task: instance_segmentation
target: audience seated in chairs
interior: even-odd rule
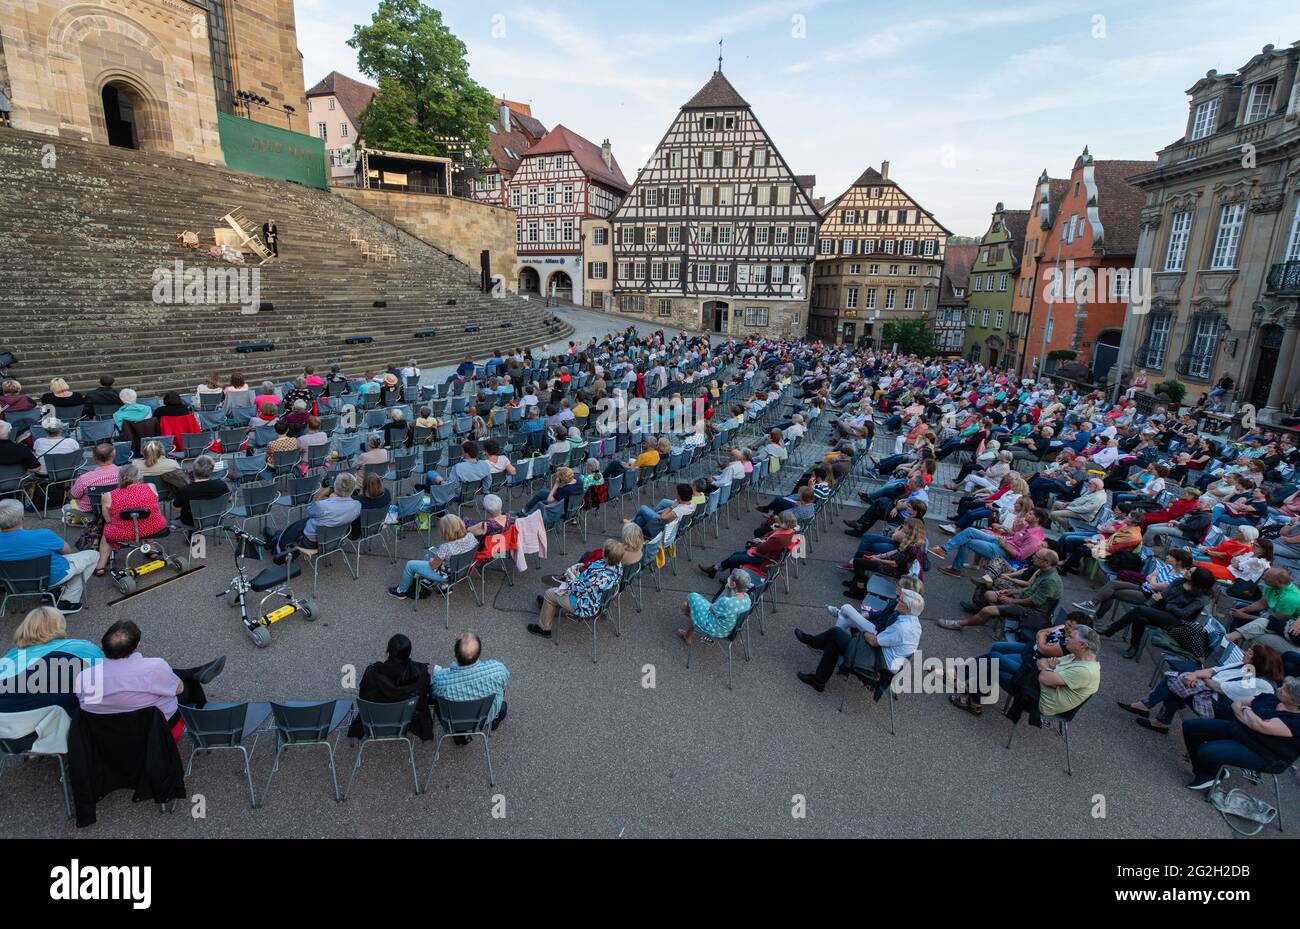
[[[538,622],[529,624],[527,629],[530,633],[546,638],[551,637],[554,623],[561,610],[567,611],[580,618],[589,619],[598,615],[604,598],[617,587],[622,577],[625,550],[621,540],[607,539],[603,547],[602,556],[586,566],[564,584],[546,589],[545,594],[537,596],[537,605],[540,611]]]
[[[223,656],[198,667],[174,670],[163,658],[147,658],[140,653],[141,631],[133,621],[123,620],[112,624],[100,640],[104,661],[82,671],[77,680],[76,691],[81,711],[98,715],[120,714],[153,707],[159,709],[178,743],[183,730],[178,704],[203,708],[207,702],[204,686],[217,677],[224,668],[226,660]]]
[[[142,445],[140,458],[132,462],[140,471],[142,478],[157,477],[174,489],[178,490],[186,486],[188,482],[185,472],[177,460],[168,456],[161,442],[151,439]]]
[[[1226,637],[1228,642],[1248,646],[1268,646],[1281,653],[1300,650],[1300,588],[1293,582],[1291,573],[1287,568],[1274,567],[1265,572],[1260,579],[1261,596],[1258,600],[1231,611],[1228,617],[1235,627]]]
[[[584,485],[576,476],[572,468],[566,467],[557,468],[550,488],[538,491],[526,504],[523,509],[516,513],[516,518],[526,517],[538,509],[542,510],[545,523],[548,527],[553,526],[559,519],[563,511],[564,502],[571,497],[582,496],[585,492]]]
[[[480,483],[493,474],[492,465],[480,457],[480,447],[477,441],[470,439],[461,444],[462,458],[456,464],[452,465],[445,480],[433,470],[429,471],[427,483],[429,487],[446,484],[452,485]]]
[[[461,518],[454,514],[446,514],[439,519],[438,527],[440,543],[426,553],[426,558],[407,561],[398,584],[389,590],[389,594],[398,599],[407,599],[412,594],[412,585],[418,577],[426,580],[441,593],[446,592],[447,577],[439,570],[454,557],[476,549],[480,541],[477,536],[469,532]]]
[[[453,663],[445,668],[435,665],[431,678],[431,693],[435,698],[452,702],[467,702],[494,697],[491,713],[491,730],[495,732],[506,717],[508,707],[503,695],[510,675],[500,660],[482,658],[482,644],[479,636],[472,631],[459,634],[455,642]],[[469,744],[469,737],[458,736],[453,739],[458,744]]]
[[[732,633],[739,618],[751,608],[751,599],[748,593],[752,585],[751,575],[744,571],[732,571],[725,584],[722,594],[712,601],[699,593],[690,592],[681,612],[689,621],[689,626],[677,629],[677,635],[689,644],[697,633],[711,639],[724,639]]]
[[[47,528],[23,529],[24,508],[16,499],[0,499],[0,561],[22,561],[36,559],[48,554],[50,558],[50,588],[58,593],[58,610],[64,614],[77,613],[82,607],[85,587],[100,558],[96,552],[77,550],[56,532]]]
[[[798,528],[798,522],[789,511],[778,514],[770,532],[759,539],[751,539],[745,550],[732,554],[715,565],[701,565],[700,570],[711,578],[716,578],[720,571],[731,570],[740,567],[751,567],[763,569],[777,561],[793,542]]]
[[[1073,711],[1099,690],[1101,678],[1100,655],[1100,638],[1094,629],[1076,622],[1068,625],[1067,633],[1057,647],[1065,652],[1059,657],[1049,655],[1035,658],[1032,663],[1015,663],[1015,672],[1009,682],[999,684],[1010,696],[1009,714],[1016,722],[1024,708],[1029,710],[1031,723],[1036,723],[1043,717],[1055,717]],[[950,694],[949,700],[955,706],[977,716],[981,714],[982,704],[992,696],[981,689],[979,675],[971,675],[971,664],[967,663],[964,681],[953,679],[961,693]],[[994,650],[976,661],[996,661],[999,667],[1011,654]]]
[[[0,383],[0,415],[9,416],[13,414],[33,411],[37,409],[36,403],[24,393],[20,381],[10,378]]]
[[[467,528],[470,533],[477,538],[481,539],[487,536],[505,532],[514,522],[514,517],[503,513],[504,503],[501,497],[495,493],[483,496],[482,505],[485,519],[468,523]]]
[[[828,607],[836,616],[836,624],[815,636],[796,628],[795,637],[803,644],[822,653],[816,670],[812,673],[798,672],[797,679],[821,693],[841,662],[858,672],[879,677],[898,672],[919,646],[922,632],[920,617],[925,607],[924,597],[917,591],[900,586],[896,600],[894,617],[887,627],[880,628],[860,614],[845,621],[845,608]]]
[[[1183,739],[1194,775],[1186,787],[1193,790],[1206,790],[1218,783],[1220,769],[1227,765],[1265,772],[1282,770],[1300,757],[1300,677],[1287,677],[1274,694],[1261,694],[1236,700],[1232,705],[1233,718],[1226,720],[1199,718],[1185,720],[1182,726]]]
[[[331,488],[322,487],[308,507],[306,518],[290,524],[271,540],[272,550],[283,553],[295,547],[309,555],[315,552],[316,532],[319,527],[334,527],[349,525],[357,519],[361,510],[361,503],[353,497],[359,484],[356,476],[348,471],[337,475]]]
[[[358,699],[376,703],[404,703],[412,697],[416,697],[416,709],[409,731],[425,742],[434,736],[433,718],[430,709],[430,672],[428,664],[411,660],[412,644],[408,637],[397,633],[388,640],[385,660],[372,662],[364,671],[358,689]],[[350,738],[361,738],[365,734],[360,716],[354,716],[347,733]]]
[[[1232,705],[1239,700],[1248,700],[1257,695],[1274,693],[1285,677],[1284,665],[1280,654],[1267,646],[1261,645],[1248,648],[1229,662],[1210,668],[1203,668],[1196,662],[1183,659],[1173,660],[1154,689],[1144,699],[1128,704],[1118,701],[1120,708],[1137,716],[1136,724],[1158,734],[1167,734],[1172,721],[1180,710],[1190,708],[1198,718],[1229,720],[1233,718]],[[1158,707],[1155,718],[1150,715]]]
[[[71,499],[65,504],[64,510],[71,524],[83,524],[97,518],[97,514],[92,513],[89,492],[91,487],[99,487],[117,484],[119,468],[115,463],[115,450],[112,442],[100,442],[93,447],[91,457],[92,468],[79,474],[74,481],[69,494]],[[3,434],[3,424],[0,424],[0,434]]]
[[[126,422],[140,422],[153,418],[153,410],[147,405],[137,402],[137,392],[129,388],[123,388],[118,395],[121,404],[113,414],[112,418],[117,427],[121,428]]]
[[[1135,606],[1101,632],[1104,637],[1110,637],[1123,630],[1131,627],[1129,649],[1124,653],[1125,658],[1134,659],[1138,657],[1146,629],[1150,626],[1162,630],[1186,650],[1198,658],[1204,658],[1209,650],[1209,642],[1204,628],[1197,620],[1207,605],[1214,589],[1215,580],[1210,572],[1200,567],[1194,567],[1183,580],[1165,591],[1151,593],[1142,605]]]
[[[926,547],[926,531],[923,521],[919,519],[908,519],[892,537],[890,548],[884,552],[863,554],[856,557],[850,565],[854,577],[845,582],[845,596],[860,599],[866,596],[867,575],[878,574],[888,578],[897,579],[911,572],[916,563],[924,558]]]
[[[200,455],[195,461],[193,467],[193,480],[174,491],[172,501],[177,511],[179,520],[186,528],[194,528],[195,522],[191,509],[191,503],[196,500],[216,500],[231,493],[229,485],[223,480],[211,478],[217,466],[215,460],[207,455]]]
[[[1059,559],[1051,549],[1041,548],[1030,559],[1035,572],[1024,587],[990,591],[987,603],[971,616],[960,620],[944,619],[938,623],[942,628],[958,631],[970,626],[984,625],[995,619],[1011,618],[1020,622],[1021,628],[1039,628],[1050,622],[1050,612],[1062,597],[1063,585],[1058,569]]]
[[[138,520],[138,537],[142,539],[158,534],[167,529],[168,524],[160,509],[157,488],[143,481],[139,468],[132,463],[119,468],[117,486],[102,495],[101,502],[104,523],[99,548],[99,560],[94,572],[96,576],[103,576],[114,548],[135,542],[137,538],[137,522],[122,514],[133,510],[144,511],[145,516]]]
[[[667,524],[694,513],[694,489],[690,483],[678,483],[675,487],[676,499],[672,500],[664,498],[653,507],[642,505],[632,520],[642,529],[646,537],[653,538],[661,533]]]
[[[57,705],[70,713],[77,709],[76,682],[82,670],[103,662],[104,655],[100,647],[86,640],[69,638],[63,613],[55,607],[42,606],[28,612],[13,634],[14,646],[0,660],[0,713],[18,713]]]

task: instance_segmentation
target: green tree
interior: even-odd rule
[[[361,115],[359,131],[369,146],[418,154],[461,157],[466,150],[479,158],[488,146],[487,126],[496,116],[493,96],[469,76],[465,45],[443,24],[440,12],[415,0],[382,0],[369,25],[357,25],[348,45],[357,51],[360,71],[378,82],[379,93]],[[456,139],[466,147],[448,143],[447,139]]]
[[[897,344],[899,352],[906,354],[913,354],[923,357],[937,354],[934,333],[927,320],[919,319],[887,321],[883,326],[880,348],[888,349]]]

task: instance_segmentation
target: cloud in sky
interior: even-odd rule
[[[550,127],[560,122],[596,141],[609,138],[629,177],[639,170],[684,101],[710,77],[723,38],[724,69],[797,173],[818,175],[817,193],[834,198],[868,166],[891,160],[891,176],[956,233],[980,234],[996,202],[1025,209],[1038,173],[1066,174],[1085,144],[1098,158],[1147,159],[1183,134],[1187,105],[1184,91],[1211,68],[1233,71],[1268,43],[1282,47],[1300,38],[1300,10],[1292,0],[1250,0],[1248,17],[1240,3],[1223,0],[1156,0],[1140,5],[1077,0],[1028,0],[986,10],[950,0],[918,6],[869,0],[716,0],[706,6],[681,0],[633,3],[622,0],[506,0],[496,3],[451,0],[437,5],[449,27],[466,43],[472,75],[491,92],[533,104],[535,115]],[[295,0],[306,81],[310,85],[333,69],[362,79],[347,41],[356,22],[368,21],[378,0]]]

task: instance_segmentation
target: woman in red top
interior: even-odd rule
[[[119,545],[135,542],[136,537],[135,524],[131,519],[123,517],[123,513],[130,510],[145,510],[149,514],[139,521],[139,535],[143,538],[160,532],[167,527],[167,521],[161,513],[157,491],[154,485],[142,482],[141,470],[132,462],[119,468],[117,487],[101,497],[101,506],[105,524],[99,548],[100,558],[95,571],[96,576],[103,576],[113,548]]]
[[[1259,531],[1251,526],[1241,526],[1236,528],[1233,537],[1226,539],[1217,546],[1199,550],[1196,565],[1208,568],[1218,579],[1225,580],[1230,579],[1228,565],[1238,556],[1251,553],[1254,544],[1259,538]]]
[[[720,571],[738,568],[743,566],[763,569],[778,559],[785,550],[793,543],[798,525],[797,519],[791,512],[786,511],[777,515],[772,531],[760,539],[752,540],[745,551],[737,552],[715,565],[701,565],[700,570],[711,578],[715,578]]]

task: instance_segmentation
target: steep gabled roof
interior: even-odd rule
[[[945,258],[942,271],[940,293],[938,301],[939,305],[964,305],[967,299],[970,271],[981,246],[973,244],[948,244],[945,249]],[[963,291],[963,296],[957,297],[955,292],[958,288]]]
[[[1003,214],[1003,222],[1007,229],[1010,236],[1009,248],[1014,261],[1018,264],[1021,259],[1025,241],[1030,211],[1026,210],[1005,210]]]
[[[853,187],[896,186],[893,181],[887,180],[882,176],[878,170],[872,167],[868,167],[858,179],[854,182]]]
[[[1156,161],[1103,160],[1093,162],[1094,176],[1098,190],[1098,206],[1104,233],[1103,247],[1106,253],[1122,255],[1136,254],[1140,231],[1141,213],[1146,201],[1145,193],[1128,182],[1128,178],[1156,168]]]
[[[683,110],[698,109],[709,109],[736,108],[749,109],[749,105],[720,71],[715,71],[710,79],[682,108]]]
[[[603,159],[603,148],[561,125],[557,126],[527,152],[527,156],[568,153],[572,154],[579,165],[590,178],[621,193],[626,193],[631,187],[611,153],[611,165],[607,168]]]
[[[513,176],[521,159],[546,133],[545,127],[531,115],[531,109],[526,105],[498,99],[498,111],[496,120],[490,124],[488,136],[488,151],[494,166],[507,178]],[[500,113],[501,105],[509,108],[511,125],[509,131],[505,129]]]
[[[336,71],[332,71],[324,78],[305,93],[307,98],[334,96],[354,126],[358,126],[361,113],[378,92],[377,88],[351,78]]]

